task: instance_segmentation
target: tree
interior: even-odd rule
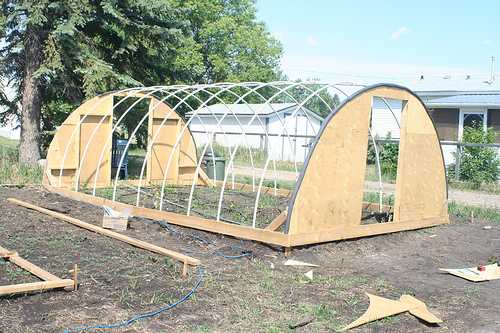
[[[176,63],[178,67],[189,68],[195,82],[202,82],[206,83],[228,81],[232,82],[253,81],[269,81],[280,79],[279,63],[282,51],[281,44],[270,35],[263,23],[257,21],[255,4],[255,0],[176,0],[177,7],[186,9],[182,13],[184,19],[189,22],[187,35],[181,55],[186,53],[189,57],[183,56],[177,59]],[[199,62],[194,66],[185,66],[184,61],[195,58]]]
[[[14,100],[5,99],[0,93],[0,102],[6,109],[5,114],[18,114],[21,124],[20,163],[33,164],[40,158],[41,128],[45,134],[53,129],[63,121],[70,112],[85,99],[100,93],[132,86],[224,81],[271,80],[281,77],[278,69],[281,47],[269,34],[262,23],[256,22],[254,2],[249,0],[120,0],[4,0],[1,5],[0,20],[0,79],[8,81],[17,92]],[[14,106],[16,99],[21,101],[20,113]]]

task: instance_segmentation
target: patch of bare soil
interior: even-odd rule
[[[116,332],[283,332],[292,331],[289,326],[310,317],[315,318],[309,325],[293,330],[299,332],[326,332],[338,329],[354,320],[364,312],[368,305],[367,292],[394,299],[406,292],[427,303],[430,310],[445,322],[438,326],[429,326],[406,313],[360,327],[351,332],[500,332],[500,281],[473,283],[438,271],[438,267],[463,267],[500,259],[500,224],[496,224],[489,230],[483,230],[484,223],[478,220],[475,224],[454,223],[439,227],[305,247],[293,250],[291,258],[318,264],[312,282],[303,277],[308,268],[283,266],[284,258],[281,250],[261,244],[174,226],[168,231],[153,221],[135,218],[125,234],[202,259],[204,269],[203,284],[190,300],[158,316],[138,322]],[[138,313],[150,311],[175,301],[191,289],[197,278],[196,272],[192,270],[187,278],[180,278],[180,265],[171,260],[85,230],[39,213],[10,204],[4,199],[14,197],[49,208],[67,211],[69,215],[97,225],[101,224],[102,212],[100,208],[67,199],[40,189],[32,188],[0,188],[0,245],[11,250],[60,277],[70,277],[68,271],[75,262],[80,266],[80,289],[75,292],[56,290],[31,294],[0,297],[0,332],[59,332],[84,325],[107,324],[127,319]],[[0,261],[0,285],[37,280],[9,263]],[[240,249],[252,251],[253,257],[230,259],[220,256],[221,252],[230,255],[241,254]]]

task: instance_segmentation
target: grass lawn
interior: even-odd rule
[[[18,153],[18,140],[14,140],[3,137],[0,136],[0,184],[37,184],[41,183],[43,171],[41,167],[30,167],[19,165],[17,161]]]
[[[0,136],[0,147],[4,147],[8,148],[17,149],[18,143],[19,145],[19,140],[10,139],[2,136]]]

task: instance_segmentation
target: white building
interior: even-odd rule
[[[301,162],[305,160],[310,148],[310,143],[319,130],[323,119],[313,112],[303,107],[299,108],[296,103],[273,103],[269,104],[216,104],[200,108],[193,118],[194,112],[190,112],[186,115],[190,120],[190,129],[194,136],[197,146],[201,147],[208,142],[209,137],[207,133],[215,132],[213,141],[221,145],[233,147],[238,146],[249,147],[266,151],[271,159],[295,161]]]

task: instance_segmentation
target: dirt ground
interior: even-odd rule
[[[308,281],[303,274],[310,269],[285,266],[282,251],[261,244],[174,226],[170,233],[153,221],[135,218],[126,234],[200,259],[204,263],[203,282],[192,299],[153,318],[146,319],[114,332],[290,332],[289,326],[309,317],[315,319],[304,327],[293,330],[299,332],[327,332],[337,330],[360,316],[368,306],[367,292],[394,299],[405,293],[413,295],[427,304],[430,310],[445,322],[437,326],[429,326],[408,314],[402,314],[363,326],[351,332],[500,332],[500,280],[480,283],[473,283],[438,271],[438,267],[465,267],[500,260],[500,222],[488,230],[483,229],[485,222],[459,223],[416,231],[410,231],[355,240],[330,243],[295,249],[290,258],[318,264],[314,271],[314,281]],[[187,278],[180,277],[180,265],[169,259],[90,232],[39,213],[10,204],[4,199],[14,197],[49,208],[56,208],[82,220],[99,225],[103,216],[100,208],[66,199],[38,188],[26,188],[0,188],[0,245],[11,250],[60,277],[70,277],[68,271],[76,262],[80,268],[80,286],[77,292],[58,290],[30,294],[0,297],[0,332],[61,332],[86,325],[109,324],[127,319],[137,314],[157,309],[178,299],[192,288],[199,275],[193,269]],[[0,285],[38,280],[12,264],[0,260]],[[253,254],[236,260],[224,258],[219,254],[235,255],[241,253],[241,248]],[[208,245],[191,236],[211,241]]]

